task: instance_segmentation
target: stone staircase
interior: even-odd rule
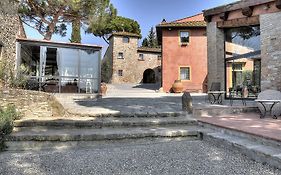
[[[131,139],[165,137],[187,137],[199,139],[200,135],[198,131],[197,121],[190,116],[179,116],[177,117],[156,117],[152,118],[130,117],[119,118],[114,117],[98,118],[67,118],[55,119],[51,118],[47,119],[23,119],[15,122],[15,127],[13,133],[6,138],[6,145],[8,146],[8,150],[36,150],[56,148],[55,149],[87,145],[89,146],[94,144],[99,141],[114,140]]]
[[[95,145],[108,144],[114,141],[122,142],[123,141],[130,141],[135,142],[139,139],[143,139],[147,138],[152,139],[165,138],[167,139],[180,138],[201,139],[219,145],[223,145],[229,149],[241,152],[248,157],[258,162],[265,163],[277,168],[281,169],[281,141],[274,140],[229,129],[220,127],[203,122],[199,122],[190,115],[183,115],[175,117],[116,117],[94,118],[89,117],[69,118],[49,118],[23,119],[15,122],[14,132],[6,138],[7,150],[13,151],[32,150],[57,149],[84,148],[95,147]]]

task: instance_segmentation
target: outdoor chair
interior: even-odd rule
[[[281,92],[274,90],[266,90],[259,93],[258,97],[255,101],[257,102],[257,105],[261,113],[261,118],[263,118],[265,117],[267,112],[275,119],[277,119],[278,115],[279,117],[281,113]]]
[[[211,87],[209,91],[207,92],[208,94],[208,99],[211,104],[216,104],[214,103],[222,104],[222,96],[225,92],[226,91],[221,91],[221,83],[219,82],[213,82],[211,85]]]

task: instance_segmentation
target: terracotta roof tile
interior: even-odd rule
[[[113,32],[109,38],[112,36],[125,36],[136,37],[140,38],[142,36],[140,35],[135,33],[125,32],[114,32],[114,34]]]
[[[205,27],[207,26],[205,21],[189,21],[185,22],[178,22],[162,23],[157,26],[158,27]]]
[[[161,53],[161,48],[154,48],[144,47],[140,47],[139,46],[138,51],[143,52],[150,52]]]

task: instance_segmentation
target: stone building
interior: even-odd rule
[[[20,22],[18,14],[18,4],[13,1],[7,0],[2,0],[4,1],[0,1],[0,51],[0,60],[5,59],[8,63],[8,65],[13,66],[15,66],[16,60],[16,41],[17,35],[21,36],[25,36],[24,32],[23,30],[19,30],[22,25]]]
[[[257,91],[269,89],[281,90],[281,35],[281,0],[265,0],[261,1],[253,0],[244,0],[236,2],[204,11],[204,15],[207,22],[208,50],[208,82],[209,86],[213,82],[221,82],[221,88],[227,91],[227,96],[231,90],[237,91],[243,87],[248,87],[249,91],[253,93]]]
[[[204,20],[203,13],[200,14],[170,22],[163,21],[162,23],[156,26],[158,39],[158,42],[162,44],[162,85],[164,92],[170,92],[173,84],[175,80],[181,80],[185,90],[192,92],[204,92],[208,89],[205,82],[207,78],[207,44],[206,27],[206,23]]]
[[[106,52],[102,62],[102,81],[110,83],[114,83],[118,84],[125,83],[156,83],[161,82],[161,49],[157,48],[150,48],[138,47],[138,41],[140,37],[139,35],[125,32],[118,32],[112,34],[109,38],[109,46]]]

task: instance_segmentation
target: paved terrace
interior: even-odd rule
[[[95,98],[97,97],[90,98],[86,95],[84,96],[80,96],[68,94],[56,94],[57,98],[67,111],[73,114],[77,114],[85,116],[91,116],[114,115],[130,116],[157,115],[172,115],[182,113],[181,98],[182,94],[157,93],[157,85],[149,85],[108,85],[108,93],[102,98]],[[192,94],[193,98],[193,102],[194,106],[211,106],[206,100],[206,94]],[[224,101],[225,107],[227,107],[229,103],[229,100]],[[236,105],[241,105],[240,100]],[[252,105],[251,103],[247,105]]]
[[[83,98],[67,94],[56,94],[57,98],[70,113],[86,116],[118,115],[127,116],[153,116],[166,115],[171,116],[183,113],[181,109],[181,98],[182,94],[175,94],[157,93],[157,85],[109,85],[107,95],[101,99],[93,98]],[[221,113],[203,114],[198,119],[199,121],[223,127],[252,134],[279,141],[281,141],[281,119],[280,117],[276,120],[268,116],[264,119],[259,119],[259,112],[251,112],[236,114],[225,114],[223,111],[230,109],[229,101],[225,100],[222,105],[210,105],[206,99],[206,94],[192,94],[193,98],[193,104],[195,108],[205,110],[214,110],[221,111]],[[242,103],[239,99],[238,101],[234,101],[234,107],[241,108]],[[247,107],[252,107],[257,105],[252,101],[247,102]]]

